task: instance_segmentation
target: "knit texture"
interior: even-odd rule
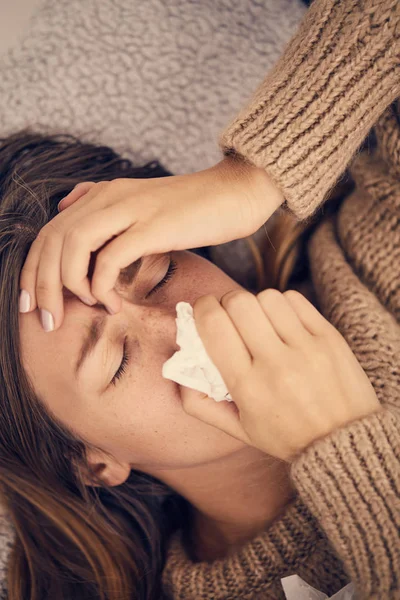
[[[330,597],[352,580],[359,600],[400,600],[400,144],[400,101],[394,101],[400,94],[400,9],[398,2],[367,0],[361,2],[316,0],[274,71],[270,73],[248,106],[220,138],[223,149],[265,169],[283,189],[287,208],[299,221],[313,215],[348,165],[356,188],[343,201],[337,213],[322,221],[308,241],[307,250],[311,282],[318,310],[341,332],[373,385],[383,410],[343,426],[307,447],[291,464],[290,474],[298,494],[279,519],[228,558],[212,561],[192,562],[179,530],[172,536],[163,577],[164,589],[173,600],[280,600],[285,598],[280,579],[294,573]],[[378,147],[356,152],[373,125]]]
[[[400,596],[400,241],[400,103],[387,108],[375,128],[379,146],[372,154],[366,151],[358,155],[349,169],[357,187],[343,202],[337,214],[322,222],[309,240],[307,249],[312,283],[319,310],[343,335],[371,382],[382,406],[382,411],[348,424],[309,446],[292,462],[290,473],[298,494],[281,517],[266,530],[229,557],[211,562],[192,562],[182,540],[181,531],[177,531],[170,541],[168,558],[163,575],[165,589],[174,600],[280,600],[285,598],[280,578],[296,574],[329,597],[353,580],[359,600],[399,600]]]
[[[315,0],[302,22],[301,27],[274,68],[265,79],[248,105],[221,136],[220,142],[224,153],[236,152],[260,168],[265,168],[284,193],[286,204],[300,220],[314,213],[336,182],[385,107],[399,95],[400,83],[398,72],[400,27],[399,22],[400,4],[399,0]]]

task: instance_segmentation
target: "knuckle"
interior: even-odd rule
[[[265,304],[271,301],[275,302],[282,299],[282,295],[283,295],[280,291],[273,288],[269,288],[267,289],[262,291],[257,294],[257,298],[260,303],[265,303]]]
[[[50,222],[41,228],[32,244],[31,249],[35,247],[42,248],[49,236],[55,233],[54,231],[54,227],[53,225],[52,230],[49,226]]]
[[[95,185],[96,185],[98,191],[109,188],[112,183],[112,181],[106,180],[105,181],[101,181],[96,183]]]
[[[51,288],[51,287],[47,281],[41,280],[37,282],[36,287],[36,294],[38,298],[48,294],[50,292]]]
[[[116,192],[121,192],[125,190],[127,186],[127,179],[125,178],[118,178],[109,182],[110,186],[112,186],[113,190]]]
[[[299,297],[299,296],[304,298],[304,297],[301,293],[296,290],[291,289],[289,290],[285,290],[287,291],[283,292],[283,296],[291,298],[291,297],[294,298]]]
[[[205,295],[199,296],[194,302],[193,304],[193,308],[196,308],[198,312],[211,304],[212,307],[217,302],[217,298],[213,295],[211,294],[207,294]]]
[[[215,296],[210,294],[199,297],[194,303],[193,306],[193,313],[196,321],[200,320],[207,325],[211,322],[213,324],[218,317],[219,310],[219,305],[217,300]]]
[[[245,303],[249,301],[249,299],[253,297],[253,294],[246,290],[242,290],[232,290],[226,293],[221,299],[221,304],[226,308],[230,308],[233,306],[241,306]]]
[[[57,217],[61,215],[58,215],[52,219],[43,227],[39,233],[38,238],[42,233],[42,237],[47,238],[47,236],[51,235],[53,237],[59,237],[63,234],[62,229],[60,225],[60,221],[57,221]]]
[[[101,300],[105,300],[106,295],[106,291],[105,286],[106,286],[105,275],[109,274],[110,263],[105,257],[100,260],[96,260],[96,264],[95,268],[91,282],[91,290],[93,295],[97,298]]]
[[[107,250],[103,250],[96,256],[96,260],[94,272],[94,279],[102,276],[109,271],[110,267],[112,263],[109,252]]]
[[[83,238],[83,233],[80,227],[78,226],[74,226],[66,233],[65,238],[65,243],[69,245],[74,247],[77,246],[79,247]]]
[[[46,231],[47,223],[45,226],[40,229],[37,235],[32,244],[31,249],[35,244],[35,246],[39,244],[40,245],[46,239],[47,233],[47,229]]]

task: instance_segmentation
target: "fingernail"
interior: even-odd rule
[[[30,308],[30,296],[28,292],[26,290],[22,289],[20,293],[19,306],[19,311],[23,313],[28,312]]]
[[[60,205],[64,199],[64,198],[58,203],[57,210],[60,211]]]
[[[44,309],[40,309],[41,318],[41,322],[43,327],[46,332],[52,331],[54,328],[54,320],[52,314],[48,311]]]
[[[90,306],[92,306],[97,303],[85,297],[78,296],[82,302]]]
[[[116,314],[116,310],[115,312],[111,307],[107,306],[106,307],[106,308],[110,315],[112,315]]]

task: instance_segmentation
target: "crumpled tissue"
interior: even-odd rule
[[[175,319],[177,328],[176,342],[180,348],[162,366],[162,376],[184,386],[203,392],[218,402],[225,400],[232,401],[231,397],[220,373],[208,355],[196,328],[192,307],[189,303],[180,301],[176,304],[177,318]]]
[[[297,575],[292,575],[281,579],[281,583],[287,600],[356,600],[354,584],[351,582],[335,594],[329,598],[326,594],[317,590],[308,584]]]
[[[175,319],[177,328],[176,344],[181,348],[173,354],[162,366],[162,376],[184,386],[203,392],[218,402],[225,400],[232,401],[231,397],[220,373],[208,355],[197,331],[193,315],[193,308],[189,303],[180,301],[176,305],[177,318]],[[287,600],[355,600],[355,590],[351,582],[329,599],[324,593],[320,592],[306,583],[297,574],[280,579]]]

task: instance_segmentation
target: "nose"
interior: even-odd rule
[[[154,339],[154,342],[159,349],[165,348],[168,354],[180,350],[179,346],[176,342],[177,333],[176,320],[177,315],[176,310],[176,303],[150,304],[148,305],[139,300],[135,301],[131,298],[132,290],[124,290],[126,291],[117,290],[122,299],[122,305],[120,313],[126,321],[139,337],[148,341]]]

